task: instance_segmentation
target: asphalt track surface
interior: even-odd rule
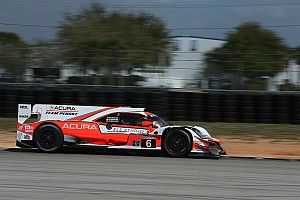
[[[88,153],[84,152],[70,153],[48,154],[33,152],[17,152],[0,150],[0,199],[7,200],[43,200],[64,199],[69,200],[85,199],[140,199],[210,199],[214,200],[229,199],[247,200],[252,199],[300,199],[300,161],[267,160],[243,159],[234,159],[222,158],[218,160],[191,158],[170,158],[161,156],[137,154],[133,155],[120,153]]]

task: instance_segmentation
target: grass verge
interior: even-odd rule
[[[300,140],[300,125],[286,124],[270,124],[248,123],[229,123],[213,122],[215,123],[209,122],[199,122],[181,121],[177,121],[173,124],[180,125],[195,125],[200,126],[206,129],[210,133],[214,136],[218,137],[219,136],[226,136],[239,139],[243,138],[252,139],[264,138],[269,139],[295,139]]]
[[[1,133],[4,133],[5,131],[10,132],[16,132],[17,119],[15,118],[0,118],[0,129]]]

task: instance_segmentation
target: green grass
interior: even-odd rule
[[[300,139],[300,125],[282,124],[269,124],[247,123],[227,123],[213,122],[215,123],[209,122],[197,122],[181,121],[177,121],[173,124],[180,125],[195,125],[200,126],[206,129],[211,135],[216,137],[221,136],[228,136],[232,138],[240,138],[255,139],[259,138],[280,139]]]
[[[17,119],[15,118],[0,118],[0,131],[16,132]]]
[[[281,139],[295,139],[300,140],[300,125],[282,124],[268,124],[246,123],[237,123],[203,122],[178,121],[172,123],[176,125],[196,125],[200,126],[204,128],[214,136],[216,137],[221,136],[227,136],[233,138],[245,138],[254,140],[258,138]],[[16,132],[16,124],[17,120],[14,118],[0,118],[0,130],[2,134],[7,131],[8,132]]]

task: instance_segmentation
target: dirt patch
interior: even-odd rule
[[[15,147],[16,139],[16,134],[13,132],[9,132],[1,131],[0,129],[0,147]]]
[[[228,136],[224,137],[220,137],[223,143],[222,145],[226,151],[229,156],[245,156],[266,157],[285,158],[300,159],[300,140],[282,140],[260,139],[255,139],[257,140],[242,138],[244,139],[232,139]],[[15,143],[16,137],[15,133],[9,132],[0,131],[0,147],[15,147]]]
[[[244,139],[232,139],[229,137],[223,137],[219,138],[223,141],[223,146],[229,156],[247,156],[262,157],[266,157],[285,158],[300,159],[300,140],[283,140],[261,139],[255,139],[257,140],[242,138]]]

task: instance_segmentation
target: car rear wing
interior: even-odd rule
[[[28,119],[32,116],[34,115],[38,119],[35,121],[56,120],[66,120],[75,119],[81,116],[86,115],[90,113],[101,112],[105,110],[112,109],[117,112],[118,111],[139,112],[143,112],[144,108],[119,107],[92,106],[86,106],[68,105],[64,105],[42,104],[35,104],[32,108],[31,104],[19,104],[18,107],[18,123],[22,124]]]

